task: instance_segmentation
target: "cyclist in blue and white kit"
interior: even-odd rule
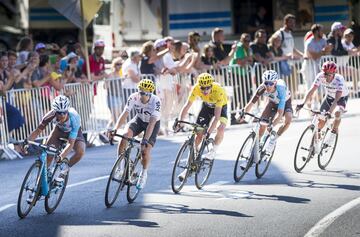
[[[263,83],[258,87],[256,92],[249,103],[244,107],[244,112],[249,112],[253,106],[258,100],[261,95],[269,98],[268,102],[261,116],[261,124],[259,132],[259,138],[262,137],[268,124],[267,120],[271,118],[273,126],[276,126],[281,120],[284,115],[285,121],[279,128],[276,133],[272,136],[270,136],[270,141],[266,148],[267,152],[272,152],[275,146],[277,138],[285,132],[288,128],[292,120],[292,116],[293,112],[291,102],[291,96],[290,92],[287,87],[285,81],[279,78],[277,72],[273,70],[268,70],[263,73],[262,77]],[[240,115],[243,117],[243,114]]]
[[[37,138],[49,123],[53,121],[54,127],[46,142],[47,145],[53,145],[54,147],[58,147],[62,144],[59,138],[64,138],[68,139],[68,143],[61,153],[59,157],[64,160],[73,149],[75,153],[71,157],[67,166],[63,167],[58,176],[54,179],[58,182],[64,181],[64,178],[69,170],[69,168],[76,164],[83,156],[85,151],[86,144],[82,133],[81,126],[81,120],[80,115],[76,112],[74,108],[70,107],[70,101],[67,97],[63,95],[58,95],[52,103],[52,108],[49,112],[45,114],[41,121],[39,125],[30,135],[27,139],[32,141]],[[47,164],[50,165],[52,157],[47,157]]]

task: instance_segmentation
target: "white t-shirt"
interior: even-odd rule
[[[140,99],[141,96],[140,96],[139,92],[134,92],[136,93],[131,94],[124,109],[128,112],[130,113],[133,108],[134,108],[136,112],[136,116],[142,120],[142,121],[147,123],[149,122],[151,117],[155,117],[158,122],[160,120],[161,112],[161,104],[160,99],[156,95],[152,94],[149,100],[146,104],[143,104]]]
[[[173,59],[171,54],[168,51],[163,57],[163,63],[165,68],[171,69],[176,67],[176,65]]]
[[[140,75],[140,71],[139,66],[132,61],[131,60],[129,57],[123,64],[122,69],[123,74],[125,78],[122,84],[122,87],[125,89],[136,89],[138,83],[133,82],[129,76],[128,75],[128,71],[129,69],[133,71],[136,75]]]
[[[294,49],[294,39],[292,34],[291,31],[287,32],[286,32],[284,28],[280,28],[276,33],[278,35],[279,35],[282,40],[281,49],[282,47],[283,55],[285,55],[292,54]],[[284,38],[281,37],[284,36]]]
[[[326,78],[325,77],[324,72],[319,72],[321,73],[318,73],[314,82],[314,86],[315,85],[318,87],[322,85],[324,86],[327,96],[329,96],[333,98],[335,98],[336,92],[341,91],[342,93],[341,97],[344,97],[348,95],[349,93],[348,89],[345,84],[345,80],[343,76],[339,74],[335,74],[334,78],[330,83],[326,82]]]
[[[354,48],[355,48],[355,47],[352,41],[350,44],[348,44],[346,43],[344,38],[343,40],[342,38],[342,42],[341,40],[343,48],[348,51]]]

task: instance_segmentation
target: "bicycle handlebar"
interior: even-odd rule
[[[178,120],[178,118],[176,118],[173,125],[173,130],[175,131],[178,124],[180,123],[187,124],[193,127],[195,128],[193,129],[200,128],[201,128],[205,130],[208,127],[205,125],[200,125],[196,123],[192,123],[187,121],[182,120]]]
[[[272,121],[271,117],[270,119],[265,119],[257,116],[251,113],[246,112],[242,112],[245,114],[243,115],[248,115],[254,118],[259,120],[260,121],[266,121],[264,122],[268,123],[270,124],[267,126],[271,126],[272,122]]]
[[[24,143],[24,145],[27,145],[28,144],[36,146],[43,149],[44,150],[57,154],[59,153],[59,149],[56,148],[52,146],[46,145],[36,142],[28,140],[25,140]]]
[[[114,135],[113,133],[113,137],[109,140],[110,145],[114,145],[113,140],[113,138],[114,136],[123,138],[124,139],[125,139],[131,143],[135,143],[139,144],[142,142],[134,138],[130,138],[120,134],[115,133]]]
[[[332,118],[331,114],[327,112],[316,110],[306,108],[302,108],[309,111],[313,113],[313,114],[320,115],[325,115],[329,118]]]

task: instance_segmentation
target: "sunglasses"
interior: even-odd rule
[[[150,93],[142,91],[139,91],[139,94],[142,96],[149,96],[150,94]]]
[[[57,110],[56,115],[65,115],[69,112],[65,111],[58,111]]]
[[[264,82],[265,86],[273,86],[274,84],[274,82],[266,81]]]
[[[211,86],[206,86],[208,87],[200,87],[200,90],[205,91],[211,89]]]
[[[336,73],[331,73],[325,72],[324,74],[325,76],[334,75]]]
[[[115,66],[122,66],[122,64],[120,63],[116,63]]]

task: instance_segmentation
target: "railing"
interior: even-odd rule
[[[6,108],[4,98],[0,97],[0,150],[7,151],[10,140],[22,141],[37,127],[43,115],[51,109],[51,100],[59,94],[65,94],[70,98],[72,107],[76,109],[81,117],[81,125],[84,132],[88,133],[97,134],[112,126],[122,111],[130,94],[137,90],[122,88],[122,80],[118,78],[112,78],[89,84],[83,83],[66,84],[63,90],[59,92],[49,87],[13,90],[6,92],[6,101],[15,107],[19,109],[25,120],[25,125],[9,134],[6,122]],[[244,107],[261,81],[261,74],[268,69],[273,69],[281,74],[280,62],[274,62],[267,65],[255,64],[250,67],[232,66],[209,70],[217,82],[226,88],[229,99],[229,113],[233,113],[238,109]],[[192,86],[196,83],[196,75],[188,74],[180,74],[173,76],[142,75],[142,79],[146,78],[153,80],[156,84],[156,93],[162,100],[162,122],[164,126],[168,126],[168,122],[176,118],[189,95]],[[320,64],[326,60],[332,60],[337,62],[339,66],[339,73],[344,76],[350,92],[349,98],[359,98],[359,74],[360,56],[327,57],[321,59]],[[288,61],[291,71],[287,76],[281,76],[286,82],[292,94],[292,99],[302,99],[307,90],[306,81],[301,71],[303,60]],[[189,112],[196,115],[201,106],[201,102],[197,101]],[[50,135],[51,125],[42,132],[41,137]],[[164,80],[169,80],[164,86]],[[316,68],[318,70],[319,66],[315,64]]]

